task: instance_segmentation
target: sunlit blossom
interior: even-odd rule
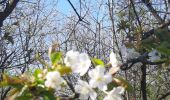
[[[55,89],[60,89],[60,86],[64,81],[60,75],[61,74],[57,71],[53,71],[55,72],[48,72],[46,76],[45,86],[48,87]]]
[[[112,77],[111,74],[107,73],[105,73],[105,68],[102,66],[98,65],[97,67],[96,65],[96,68],[89,71],[89,74],[88,72],[90,79],[91,77],[89,84],[90,82],[90,85],[94,88],[98,87],[100,90],[107,90],[107,84],[111,82],[112,81]]]
[[[71,50],[72,51],[68,51],[66,54],[66,57],[64,58],[64,62],[66,65],[67,66],[71,67],[71,68],[74,74],[75,73],[79,73],[80,75],[81,76],[82,76],[86,73],[89,68],[91,64],[91,63],[90,59],[86,53],[81,53]]]
[[[110,62],[112,66],[113,67],[117,67],[118,65],[118,61],[116,57],[115,53],[111,52],[110,57]]]
[[[116,72],[120,69],[118,60],[117,59],[115,53],[111,52],[110,57],[110,63],[112,67],[109,71],[110,74],[114,74]]]
[[[124,93],[124,88],[120,86],[116,88],[114,88],[110,91],[106,94],[108,95],[102,100],[123,100],[122,94]]]
[[[78,82],[76,86],[75,87],[75,92],[80,94],[79,99],[82,100],[88,100],[89,96],[91,99],[92,100],[96,100],[97,94],[87,82],[80,80],[78,80]]]

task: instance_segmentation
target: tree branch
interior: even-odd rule
[[[141,75],[141,86],[142,96],[143,100],[147,100],[147,96],[146,85],[146,64],[142,63],[144,64],[141,66],[142,77]]]
[[[74,6],[73,5],[70,0],[67,0],[75,12],[79,19],[79,21],[83,21],[81,17],[78,13]]]
[[[142,0],[142,1],[146,6],[148,9],[152,14],[158,21],[160,24],[164,24],[164,20],[157,14],[157,12],[153,7],[150,2],[150,0]]]
[[[126,70],[130,69],[133,65],[139,62],[144,63],[150,65],[157,65],[165,63],[163,62],[165,61],[153,62],[147,60],[148,54],[146,51],[145,53],[140,56],[137,58],[131,59],[129,60],[125,63],[120,66],[121,71],[122,70]],[[130,64],[130,65],[129,66],[129,64]]]
[[[143,33],[142,38],[142,40],[146,39],[155,33],[155,30],[162,29],[170,25],[170,21],[168,21],[168,22],[163,24],[159,27],[155,29],[154,28],[148,31]]]
[[[4,26],[3,25],[3,22],[12,12],[16,6],[19,1],[20,0],[10,0],[10,3],[9,0],[4,11],[2,12],[0,12],[0,27]]]
[[[170,95],[170,91],[168,92],[158,99],[158,100],[162,100],[166,98],[166,97]]]

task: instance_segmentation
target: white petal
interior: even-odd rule
[[[118,63],[116,56],[113,52],[110,54],[110,62],[112,66],[113,67],[117,67]]]
[[[97,94],[97,93],[93,91],[93,92],[90,93],[90,96],[91,100],[96,100]]]
[[[123,94],[125,90],[123,87],[119,86],[120,87],[115,88],[114,93]]]
[[[107,96],[102,100],[123,100],[122,97],[121,97],[118,95],[111,95],[113,96],[110,95],[108,96]]]
[[[103,73],[105,72],[105,68],[100,66],[96,66],[95,69],[90,70],[88,74],[89,74],[90,78],[91,78],[89,82],[91,87],[95,88],[97,87],[101,90],[103,90],[101,91],[107,90],[107,84],[112,81],[112,77],[111,74],[106,73],[108,74]]]
[[[119,67],[111,67],[109,70],[109,74],[114,74],[121,68]]]
[[[75,92],[79,93],[82,87],[83,86],[77,85],[75,87]]]
[[[77,63],[75,62],[79,61],[78,60],[79,53],[72,50],[71,50],[66,53],[66,57],[64,58],[64,62],[66,65],[67,66],[73,67],[71,66]]]
[[[97,67],[96,65],[96,71],[99,73],[101,74],[99,75],[104,74],[105,70],[106,69],[102,66],[98,65]]]
[[[83,100],[81,99],[86,100],[90,95],[90,99],[91,98],[94,100],[96,100],[94,98],[98,97],[95,95],[97,95],[87,82],[80,80],[78,80],[78,82],[76,86],[75,87],[75,91],[76,93],[80,93],[80,99]],[[92,98],[92,96],[93,96],[93,97]]]
[[[46,76],[45,86],[48,87],[54,88],[55,89],[59,87],[60,87],[61,83],[63,83],[64,80],[62,79],[59,72],[57,71],[53,71],[55,72],[48,72]]]
[[[79,99],[82,100],[88,100],[89,95],[80,94]]]
[[[109,74],[107,74],[104,76],[106,83],[110,83],[112,80],[112,76]]]
[[[112,100],[112,97],[111,96],[107,96],[102,100]]]
[[[122,87],[116,87],[118,88],[113,88],[113,90],[111,90],[108,94],[107,92],[108,95],[102,100],[123,100],[122,96],[120,95],[123,94],[124,90],[124,88]]]
[[[123,100],[121,96],[122,95],[113,95],[112,98],[112,100]]]
[[[65,56],[64,63],[67,65],[65,66],[70,66],[74,74],[75,73],[79,73],[81,77],[82,76],[88,71],[88,70],[91,64],[91,61],[86,53],[81,53],[81,54],[77,52],[75,52],[71,50],[72,51],[68,51],[66,54],[66,58]]]
[[[96,88],[97,86],[97,84],[95,80],[90,80],[89,84],[90,84],[91,87]]]
[[[81,77],[82,76],[88,71],[88,70],[91,65],[91,62],[87,54],[83,53],[81,55],[80,53],[80,58],[79,59],[80,63],[79,67],[80,66],[79,68],[80,72],[79,72]]]
[[[107,90],[107,85],[103,85],[99,84],[99,86],[98,86],[100,90],[105,91]]]
[[[51,85],[51,83],[49,81],[45,81],[45,85],[46,87],[50,87]]]

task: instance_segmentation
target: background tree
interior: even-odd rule
[[[170,23],[169,18],[169,0],[164,0],[160,1],[156,0],[99,0],[95,1],[87,0],[79,0],[75,1],[67,0],[71,9],[65,14],[57,8],[62,0],[48,0],[50,1],[42,0],[32,1],[12,0],[0,0],[0,7],[3,9],[0,13],[0,25],[1,29],[0,40],[1,45],[0,46],[0,68],[2,73],[7,72],[11,74],[18,75],[26,71],[32,71],[39,65],[41,69],[42,65],[35,60],[35,54],[39,52],[41,54],[41,58],[48,61],[48,57],[46,54],[49,46],[55,43],[59,44],[58,50],[65,52],[72,49],[87,53],[92,57],[100,58],[106,62],[111,51],[115,52],[121,64],[120,66],[122,70],[118,74],[118,76],[125,76],[123,77],[133,85],[133,92],[126,93],[125,98],[128,100],[134,99],[135,100],[141,99],[145,100],[150,99],[160,99],[168,98],[170,93],[169,89],[170,87],[169,70],[169,58],[170,54],[169,39],[170,35],[169,28]],[[2,100],[6,96],[8,89],[2,88],[1,96]]]

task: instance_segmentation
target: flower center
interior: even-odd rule
[[[84,87],[83,87],[81,91],[83,94],[88,94],[89,92],[88,88]]]
[[[101,77],[97,77],[97,81],[101,81],[103,79]]]

